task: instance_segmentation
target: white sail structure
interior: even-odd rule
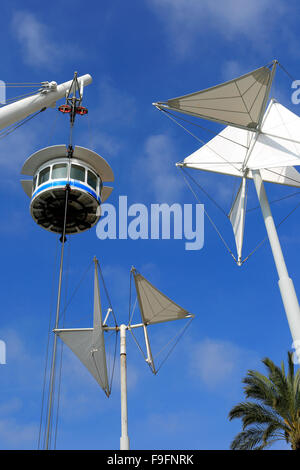
[[[193,319],[194,315],[189,312],[170,299],[152,284],[134,268],[131,269],[134,279],[140,311],[142,319],[142,324],[147,353],[146,361],[155,375],[157,373],[151,348],[148,333],[148,327],[155,324],[168,322],[178,320],[189,319]]]
[[[239,265],[242,263],[242,252],[244,233],[245,222],[246,204],[246,178],[242,178],[242,181],[237,194],[234,202],[229,213],[229,218],[231,222],[233,229],[236,243],[237,253],[237,261]]]
[[[249,131],[228,126],[207,143],[187,157],[178,165],[184,167],[241,177],[244,182],[246,178],[253,179],[253,170],[259,169],[263,181],[295,187],[300,187],[300,173],[292,165],[300,165],[300,117],[296,115],[272,98],[263,118],[261,130],[254,133]],[[229,213],[229,218],[232,224],[237,248],[238,264],[241,264],[245,217],[245,186],[242,181],[233,205]]]
[[[184,167],[242,177],[243,181],[228,217],[233,227],[238,255],[237,263],[241,265],[246,199],[243,187],[246,178],[253,178],[279,279],[278,283],[298,359],[300,362],[300,309],[293,283],[289,276],[264,186],[264,181],[296,187],[300,187],[300,175],[294,167],[300,165],[300,118],[275,100],[271,100],[266,110],[272,83],[278,61],[274,60],[271,69],[263,67],[233,80],[210,88],[163,102],[152,103],[159,109],[167,112],[171,110],[228,125],[225,129],[210,141],[176,165]]]
[[[73,352],[91,373],[108,397],[111,391],[108,376],[104,336],[104,332],[120,332],[120,380],[121,402],[121,427],[120,450],[129,450],[130,445],[128,433],[127,388],[127,363],[126,340],[126,331],[130,330],[133,335],[132,329],[139,328],[143,328],[147,352],[147,356],[146,360],[153,372],[156,373],[148,336],[147,326],[152,324],[166,322],[173,320],[188,318],[193,319],[194,315],[190,314],[185,310],[167,297],[155,287],[133,268],[132,271],[134,277],[140,308],[142,319],[142,323],[125,325],[125,324],[110,326],[107,325],[107,320],[111,310],[109,309],[103,323],[102,317],[98,273],[98,260],[94,258],[95,265],[94,284],[94,317],[93,328],[75,329],[55,329],[54,331],[61,339]]]
[[[252,172],[248,170],[260,168],[263,180],[267,182],[297,187],[300,187],[300,176],[297,170],[291,166],[284,166],[290,161],[291,165],[300,164],[300,138],[299,136],[299,144],[295,137],[300,135],[300,118],[285,108],[273,99],[265,115],[268,116],[270,107],[274,106],[281,111],[281,116],[283,116],[282,110],[288,111],[288,116],[293,115],[294,123],[293,134],[284,120],[281,126],[281,135],[277,139],[279,143],[272,137],[268,134],[263,132],[257,134],[244,130],[228,126],[207,143],[184,159],[183,163],[177,165],[200,170],[253,179]],[[272,125],[268,126],[271,115],[264,120],[263,129],[274,130]],[[272,155],[277,155],[277,159],[272,157]],[[274,171],[268,171],[268,168]]]
[[[158,108],[172,110],[229,125],[238,127],[244,129],[256,129],[259,125],[265,109],[266,101],[268,97],[274,74],[276,64],[274,62],[271,70],[269,67],[262,67],[235,79],[207,89],[186,95],[160,102],[154,103]]]
[[[217,86],[163,102],[154,103],[160,110],[172,110],[225,124],[229,124],[216,136],[177,165],[183,167],[240,177],[243,181],[247,178],[253,180],[255,170],[259,169],[262,181],[296,187],[300,187],[300,173],[292,166],[300,164],[300,118],[275,100],[273,98],[267,107],[268,98],[278,61],[274,60],[271,68],[265,66]],[[245,185],[241,184],[233,205],[228,215],[233,227],[237,251],[237,263],[241,266],[241,261],[245,220]]]
[[[93,328],[77,329],[56,329],[54,331],[60,338],[73,352],[89,371],[98,383],[108,397],[110,394],[106,357],[104,334],[102,319],[102,311],[101,306],[99,284],[97,267],[95,264],[94,285],[94,303],[93,324]]]
[[[246,161],[247,167],[252,169],[271,168],[281,166],[287,167],[300,165],[300,117],[295,114],[272,98],[264,116],[261,128],[252,151]]]

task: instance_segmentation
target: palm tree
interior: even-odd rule
[[[246,399],[253,399],[253,401],[245,401],[233,407],[229,414],[229,419],[242,418],[243,430],[235,438],[231,444],[231,450],[261,450],[270,446],[275,442],[282,439],[291,445],[292,450],[300,450],[300,369],[295,373],[293,358],[293,354],[288,351],[288,370],[286,375],[283,361],[280,367],[276,366],[268,357],[262,360],[268,371],[268,377],[256,371],[250,369],[243,380]]]

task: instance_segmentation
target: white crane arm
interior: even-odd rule
[[[34,95],[4,106],[0,108],[0,130],[13,124],[44,108],[53,107],[56,101],[66,96],[67,93],[72,84],[73,80],[58,85],[54,82],[51,82],[47,88],[45,87],[38,93]],[[92,82],[92,77],[88,74],[78,77],[78,82],[80,85],[81,90]]]

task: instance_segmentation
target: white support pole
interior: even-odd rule
[[[299,304],[292,280],[289,276],[281,248],[271,210],[269,205],[262,178],[259,170],[252,170],[255,185],[263,216],[272,251],[279,278],[278,283],[289,326],[294,343],[293,346],[296,350],[297,359],[300,364],[300,315]]]
[[[122,324],[120,327],[120,365],[121,399],[121,431],[120,446],[120,450],[129,450],[128,424],[127,399],[127,382],[126,359],[126,325]]]
[[[242,266],[242,250],[244,234],[245,218],[245,212],[246,186],[246,178],[245,175],[242,179],[241,196],[241,210],[240,219],[242,222],[242,227],[239,233],[238,246],[238,263],[237,261],[238,266]]]

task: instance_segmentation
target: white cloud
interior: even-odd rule
[[[146,190],[154,198],[153,202],[167,203],[178,202],[181,192],[184,187],[184,182],[175,166],[175,162],[179,161],[179,157],[172,141],[167,135],[159,134],[148,137],[145,143],[143,155],[139,159],[135,169],[134,175],[136,183],[143,187],[143,192]],[[137,172],[139,176],[137,177]]]
[[[32,353],[28,343],[26,343],[17,330],[10,328],[0,329],[0,338],[6,342],[6,364],[1,367],[1,387],[2,397],[0,409],[0,441],[2,449],[12,449],[33,448],[36,444],[38,433],[38,423],[28,418],[24,417],[24,412],[36,406],[32,397],[38,392],[38,401],[40,398],[39,388],[41,384],[42,366],[42,359]],[[25,406],[24,394],[28,393],[28,398]]]
[[[143,190],[143,194],[146,192],[152,196],[153,202],[166,203],[180,202],[183,192],[189,195],[189,199],[183,202],[195,203],[200,201],[204,203],[207,201],[207,197],[192,183],[199,200],[197,201],[186,185],[180,171],[175,165],[181,158],[178,154],[173,141],[168,135],[159,134],[157,135],[149,136],[145,142],[143,154],[139,159],[134,171],[135,184],[137,188],[141,186]],[[209,194],[217,198],[221,206],[224,206],[224,200],[227,200],[229,205],[233,190],[236,184],[236,179],[229,181],[230,176],[224,179],[217,176],[218,180],[218,184],[216,184],[216,178],[214,174],[206,172],[197,172],[192,174],[193,178],[207,190]],[[151,175],[151,183],[149,186],[149,175]]]
[[[273,0],[254,0],[250,2],[247,0],[224,0],[223,2],[211,0],[163,0],[148,0],[148,3],[163,22],[165,26],[171,41],[175,47],[174,50],[179,56],[183,56],[189,53],[190,48],[194,45],[196,40],[204,37],[208,31],[220,34],[227,40],[233,40],[237,35],[243,36],[250,40],[253,44],[261,45],[261,39],[267,37],[269,32],[273,29],[277,22],[286,12],[289,7],[281,0],[277,0],[275,9]]]
[[[136,114],[137,105],[135,98],[123,90],[115,86],[110,78],[106,77],[100,81],[95,94],[96,108],[93,112],[93,120],[89,122],[89,133],[82,136],[88,140],[91,147],[102,154],[104,158],[108,158],[117,156],[124,145],[124,141],[120,135],[119,130],[133,125]],[[118,137],[115,136],[118,131]]]
[[[37,136],[36,132],[29,128],[18,129],[9,135],[4,138],[0,140],[0,167],[2,171],[7,170],[14,173],[19,175],[21,170],[22,165],[32,152],[32,149],[36,147],[34,144],[36,140]]]
[[[36,67],[45,67],[50,69],[54,66],[57,67],[62,58],[69,57],[75,53],[78,55],[80,51],[76,44],[76,47],[72,47],[68,44],[59,43],[53,39],[54,36],[47,25],[39,21],[34,14],[26,11],[16,11],[13,16],[12,21],[12,30],[17,40],[20,44],[22,52],[22,58],[26,64]]]
[[[127,92],[116,87],[109,78],[105,78],[100,82],[99,89],[99,103],[96,115],[97,116],[96,120],[100,123],[110,124],[112,123],[117,126],[131,126],[136,113],[136,100],[130,95]]]
[[[0,419],[0,440],[2,444],[2,448],[18,449],[18,450],[29,446],[33,448],[37,438],[38,432],[38,425],[33,423],[21,424],[14,418],[10,418],[6,419]]]
[[[150,428],[152,432],[161,434],[165,435],[183,434],[184,432],[184,423],[188,423],[193,421],[194,414],[190,412],[186,412],[175,410],[177,411],[164,413],[153,413],[149,415],[146,424],[146,426]]]
[[[196,377],[200,379],[204,384],[210,388],[215,388],[226,383],[232,385],[235,379],[240,383],[241,379],[248,369],[259,361],[255,353],[242,348],[229,341],[218,340],[207,338],[191,346],[190,372]]]
[[[32,352],[29,337],[27,337],[27,341],[21,337],[19,332],[12,328],[0,329],[0,338],[6,343],[6,364],[2,366],[1,375],[2,392],[5,394],[7,390],[14,390],[14,400],[20,400],[18,395],[21,390],[25,393],[29,392],[31,394],[37,393],[40,400],[40,389],[42,382],[42,378],[44,363],[44,358]],[[10,401],[2,404],[11,408],[11,412],[15,418],[17,414],[17,409],[13,410],[13,405],[12,398],[10,395]],[[17,401],[14,403],[17,408]]]
[[[116,156],[119,152],[122,146],[119,140],[106,132],[100,131],[97,128],[97,131],[94,130],[91,136],[83,136],[84,138],[88,138],[89,144],[89,148],[94,149],[102,155],[105,159],[110,158]]]
[[[139,269],[143,275],[150,278],[156,282],[158,282],[161,277],[161,271],[159,267],[155,264],[151,262],[148,262],[139,267]]]
[[[14,413],[22,408],[22,402],[19,398],[13,397],[15,398],[12,398],[8,401],[1,404],[0,407],[0,415],[3,419],[3,417],[12,413]]]
[[[106,133],[98,131],[96,137],[97,147],[101,148],[108,156],[114,156],[120,152],[121,146],[120,142],[117,139]]]
[[[239,61],[233,60],[227,60],[229,61],[225,61],[222,67],[222,74],[225,81],[228,81],[233,79],[234,78],[249,72],[249,67],[241,64]]]

